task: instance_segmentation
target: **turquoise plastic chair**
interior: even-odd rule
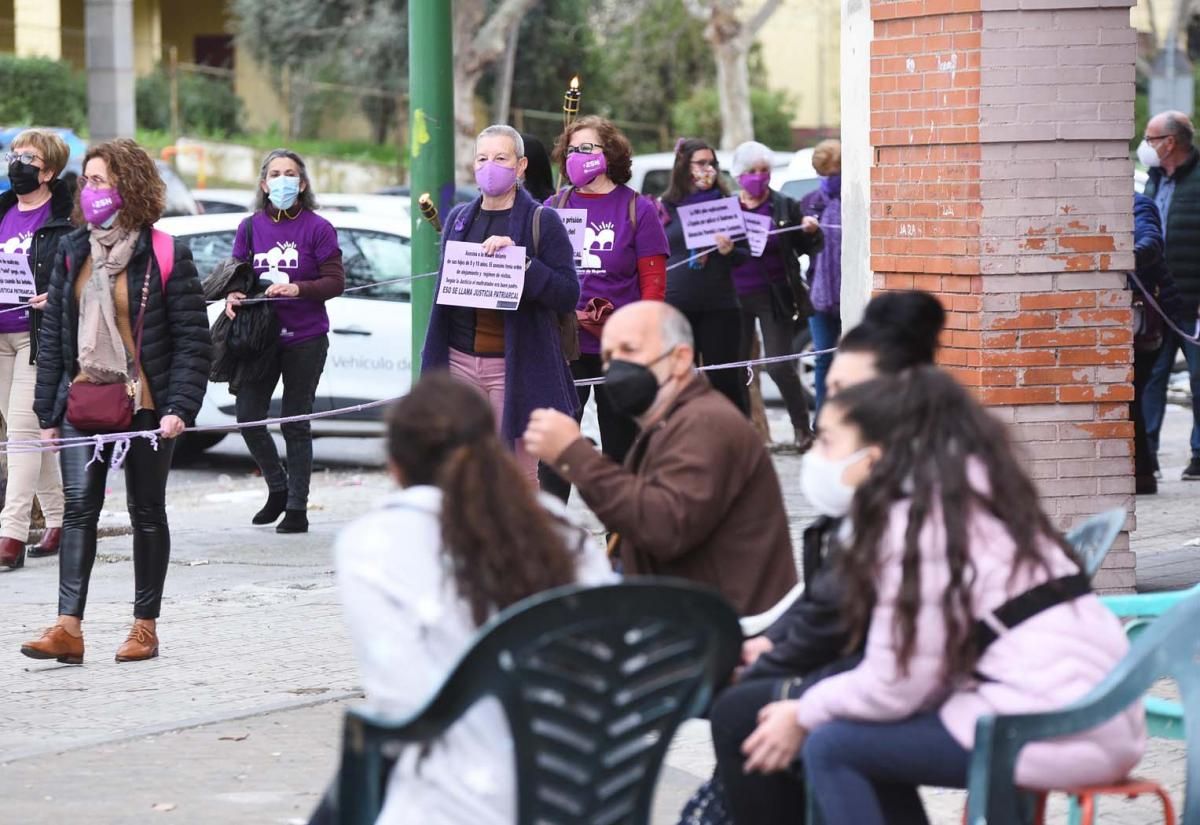
[[[520,602],[489,621],[428,703],[407,720],[384,720],[362,708],[346,713],[338,805],[341,825],[371,825],[379,816],[390,771],[405,746],[435,740],[480,699],[491,695],[501,702],[512,732],[515,757],[518,825],[542,823],[603,823],[607,825],[643,825],[647,822],[657,777],[673,734],[682,721],[706,711],[715,688],[725,680],[740,656],[741,634],[736,612],[716,591],[682,581],[643,579],[595,588],[563,587]]]
[[[1171,677],[1178,683],[1184,709],[1200,710],[1200,635],[1194,631],[1200,618],[1200,594],[1193,590],[1176,595],[1175,604],[1142,631],[1128,654],[1101,684],[1079,701],[1059,712],[982,718],[978,722],[969,778],[968,821],[971,825],[1012,825],[1022,792],[1013,783],[1016,759],[1021,748],[1030,742],[1081,733],[1113,717],[1139,699],[1157,679]],[[1200,712],[1185,717],[1181,711],[1176,719],[1177,727],[1166,728],[1187,740],[1187,786],[1182,821],[1200,824]],[[1157,703],[1147,700],[1148,712]]]
[[[1090,578],[1095,576],[1129,516],[1124,508],[1116,508],[1092,517],[1069,531],[1065,537],[1075,550],[1084,572]]]

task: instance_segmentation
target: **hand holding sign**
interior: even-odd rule
[[[678,211],[688,249],[704,249],[718,245],[717,236],[722,235],[735,240],[746,237],[746,229],[742,216],[742,209],[736,196],[678,207]]]
[[[514,310],[518,308],[523,291],[525,276],[525,247],[506,245],[491,254],[485,251],[485,245],[449,240],[446,244],[437,304],[496,310]]]

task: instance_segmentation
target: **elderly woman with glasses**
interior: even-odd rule
[[[519,464],[532,485],[537,483],[538,460],[525,451],[522,438],[532,410],[547,407],[574,415],[578,400],[560,340],[559,315],[574,312],[580,290],[570,238],[555,210],[541,207],[521,186],[528,163],[521,133],[506,125],[492,125],[476,138],[475,176],[482,195],[451,210],[444,222],[443,240],[480,244],[483,254],[495,255],[507,247],[524,248],[525,283],[519,305],[511,309],[485,309],[434,303],[421,360],[427,369],[443,369],[478,388],[492,403],[501,437],[514,451]]]
[[[70,151],[61,137],[51,131],[31,129],[18,134],[5,158],[11,188],[0,196],[0,251],[26,257],[33,283],[27,304],[0,305],[0,412],[6,423],[9,440],[37,440],[40,429],[33,408],[39,331],[47,297],[51,272],[61,239],[71,232],[72,190],[59,177],[68,160]],[[0,514],[0,566],[12,569],[23,567],[26,557],[52,556],[58,552],[64,509],[62,482],[57,457],[48,452],[11,452],[8,457],[8,481],[3,510]],[[38,544],[27,548],[34,494],[41,505],[47,528]]]

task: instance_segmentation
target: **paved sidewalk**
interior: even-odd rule
[[[390,488],[381,471],[323,473],[314,478],[312,533],[284,538],[267,529],[244,526],[261,502],[261,481],[246,476],[172,486],[173,559],[161,624],[162,656],[155,662],[118,665],[111,660],[129,622],[132,575],[127,535],[101,541],[85,629],[87,652],[82,668],[35,662],[19,655],[18,645],[54,620],[57,561],[37,559],[16,574],[0,574],[0,694],[7,700],[0,709],[0,824],[13,825],[188,823],[303,823],[336,764],[341,714],[358,687],[333,584],[329,550],[336,532]],[[1200,581],[1199,547],[1187,545],[1200,534],[1195,501],[1200,485],[1180,482],[1190,418],[1172,406],[1164,436],[1165,479],[1160,496],[1139,499],[1138,531],[1133,538],[1141,587],[1180,587]],[[711,748],[705,723],[690,722],[673,745],[661,782],[654,823],[672,825],[683,802],[712,770]],[[784,455],[776,457],[796,538],[813,513],[799,495],[799,459]],[[1183,772],[1182,747],[1156,744],[1141,771],[1180,790]],[[959,823],[962,795],[938,791],[929,795],[935,823]],[[1134,807],[1107,822],[1149,822],[1147,809]],[[123,502],[120,478],[114,478],[110,502]]]

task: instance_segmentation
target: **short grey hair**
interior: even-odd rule
[[[478,135],[476,142],[477,148],[480,141],[487,137],[507,137],[513,142],[518,159],[525,157],[525,144],[522,135],[514,128],[508,125],[502,124],[495,124],[487,127]]]
[[[684,314],[674,307],[665,303],[661,303],[660,332],[664,348],[671,349],[681,346],[694,347],[694,336],[692,326]]]
[[[773,165],[773,154],[769,147],[757,141],[748,141],[739,145],[734,152],[731,167],[731,174],[736,177],[744,173],[749,169],[764,162],[770,169]]]
[[[1171,111],[1166,113],[1165,123],[1167,134],[1175,136],[1183,143],[1190,146],[1193,142],[1195,133],[1194,128],[1189,118],[1183,112],[1175,111]]]

